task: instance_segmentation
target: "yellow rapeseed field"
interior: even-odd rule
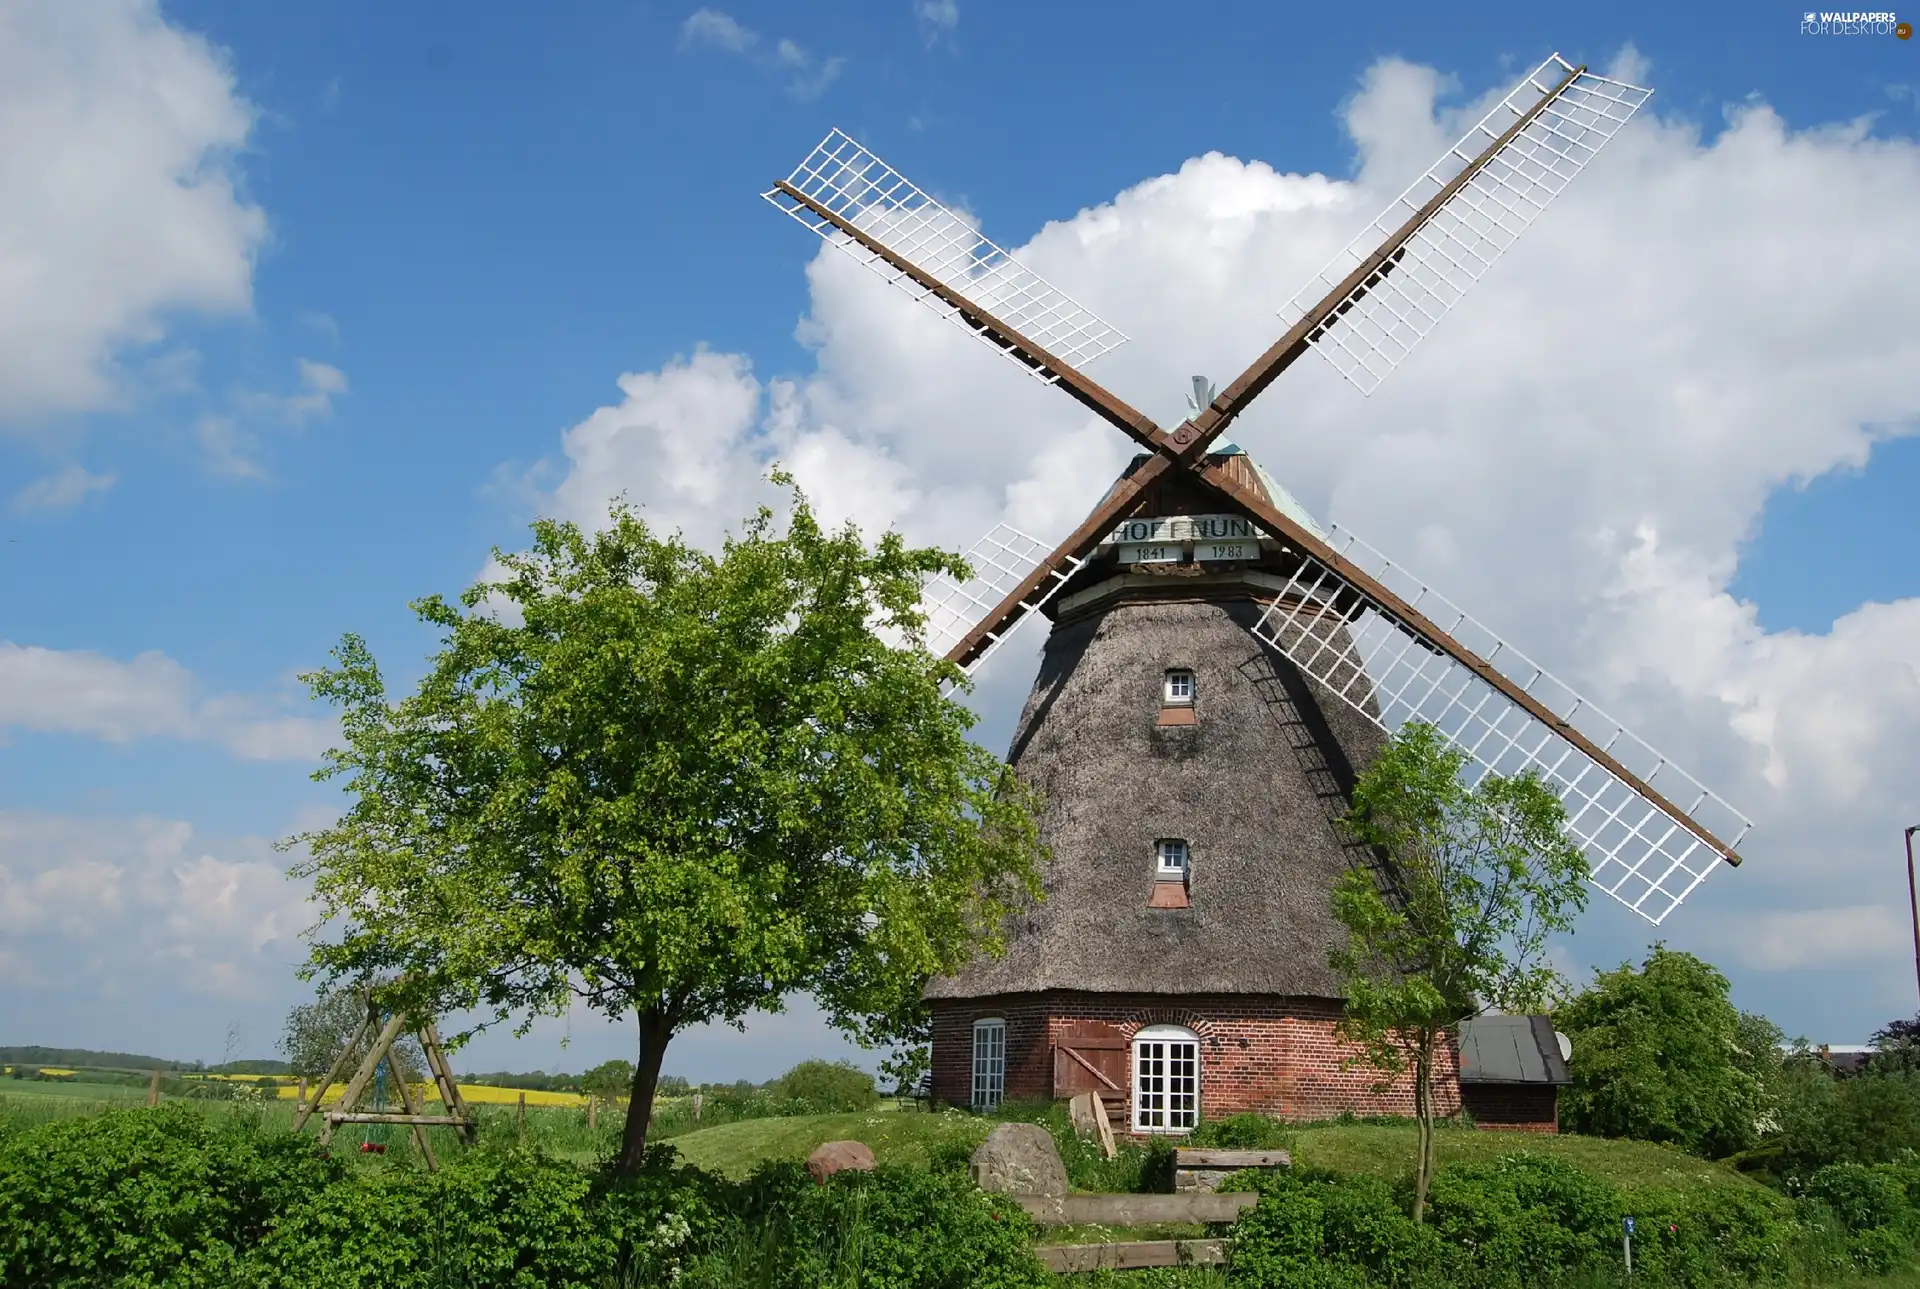
[[[457,1084],[462,1098],[472,1104],[516,1105],[521,1094],[519,1090],[471,1084]],[[583,1108],[588,1101],[584,1095],[566,1092],[544,1091],[528,1091],[524,1093],[528,1106]],[[345,1089],[337,1083],[326,1094],[322,1104],[338,1102]],[[297,1086],[282,1086],[275,1090],[280,1099],[295,1099],[299,1095]],[[438,1089],[429,1081],[426,1091],[427,1100],[439,1101]]]

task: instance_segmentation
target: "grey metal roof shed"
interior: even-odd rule
[[[1468,1019],[1459,1025],[1460,1081],[1464,1084],[1540,1084],[1563,1085],[1571,1082],[1559,1039],[1548,1016],[1518,1016],[1494,1015]]]

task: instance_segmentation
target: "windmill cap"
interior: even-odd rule
[[[1285,515],[1322,540],[1327,540],[1327,533],[1304,506],[1242,447],[1230,439],[1222,437],[1209,446],[1206,453],[1208,457],[1241,458],[1271,503]],[[1133,457],[1122,477],[1130,474],[1150,458],[1148,453],[1138,453]]]

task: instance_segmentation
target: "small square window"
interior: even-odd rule
[[[1187,669],[1172,669],[1165,673],[1163,692],[1163,703],[1167,705],[1192,705],[1195,700],[1195,682],[1194,673]]]
[[[1184,839],[1162,839],[1156,842],[1157,874],[1162,879],[1185,878],[1188,868],[1188,845]]]

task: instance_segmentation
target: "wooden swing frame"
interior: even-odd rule
[[[477,1127],[459,1091],[433,1021],[425,1021],[415,1030],[432,1080],[448,1113],[432,1116],[425,1112],[424,1087],[417,1092],[396,1062],[388,1059],[406,1024],[405,1013],[395,1013],[383,1021],[377,1004],[370,999],[367,1013],[309,1099],[299,1105],[292,1130],[298,1134],[323,1101],[325,1093],[341,1078],[356,1047],[370,1031],[376,1037],[344,1090],[338,1107],[320,1112],[324,1123],[318,1142],[325,1147],[340,1124],[406,1124],[430,1171],[437,1170],[437,1161],[425,1129],[440,1126],[456,1128],[469,1147],[477,1142]],[[394,1114],[355,1110],[383,1059],[387,1061],[405,1113]]]

